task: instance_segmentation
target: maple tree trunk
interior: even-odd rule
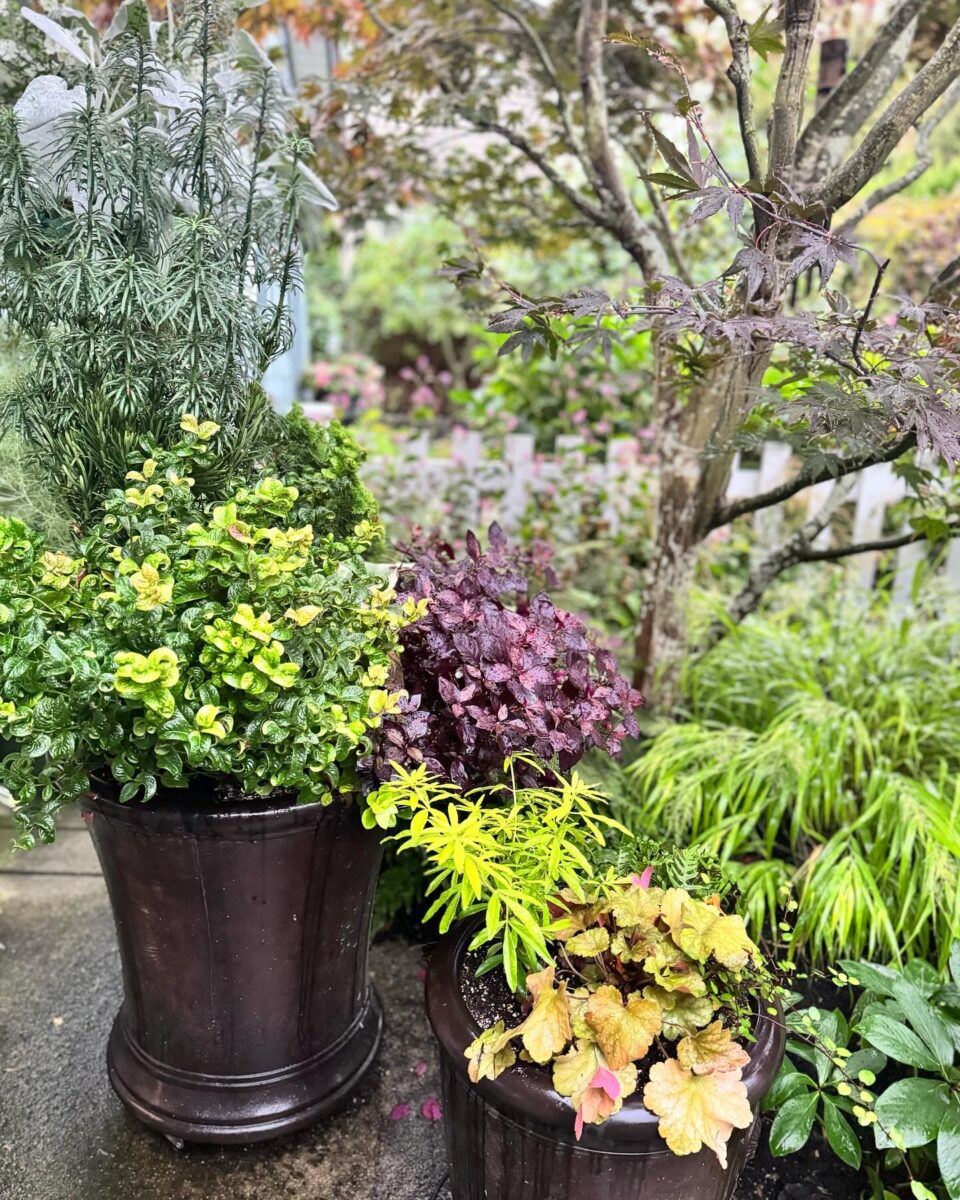
[[[765,352],[727,356],[689,390],[682,392],[667,383],[668,371],[659,369],[655,401],[661,466],[656,511],[654,546],[635,638],[635,681],[651,707],[667,712],[678,702],[680,669],[687,646],[686,614],[700,543],[709,531],[711,516],[725,494],[733,458],[732,452],[706,452],[713,445],[724,445],[747,411],[767,363]]]

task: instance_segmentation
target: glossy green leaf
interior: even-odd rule
[[[810,1137],[817,1109],[819,1094],[815,1092],[808,1095],[797,1095],[786,1101],[777,1113],[771,1126],[769,1142],[771,1153],[778,1157],[793,1153],[802,1148]]]
[[[924,1145],[936,1139],[942,1125],[953,1110],[950,1091],[946,1083],[926,1078],[909,1078],[896,1081],[877,1098],[875,1108],[877,1123],[874,1127],[878,1147],[887,1148],[892,1144],[882,1129],[895,1129],[908,1149]]]
[[[834,1152],[841,1160],[854,1168],[859,1169],[861,1158],[861,1145],[853,1129],[836,1104],[828,1096],[823,1096],[823,1112],[822,1121],[827,1140]]]

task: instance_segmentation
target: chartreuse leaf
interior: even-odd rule
[[[671,1040],[696,1033],[697,1029],[710,1023],[715,1009],[715,1002],[710,996],[697,996],[677,991],[671,991],[655,985],[649,985],[643,989],[644,997],[656,1003],[661,1010],[662,1030],[663,1036]]]
[[[699,1075],[712,1073],[716,1071],[729,1071],[745,1067],[750,1061],[750,1056],[739,1043],[734,1041],[729,1030],[718,1019],[694,1035],[683,1038],[677,1044],[677,1058],[681,1065]]]
[[[609,949],[610,941],[609,933],[605,928],[597,926],[575,935],[565,942],[565,949],[567,954],[579,957],[592,957]]]
[[[746,1089],[739,1070],[697,1076],[684,1068],[673,1058],[652,1065],[643,1094],[643,1102],[648,1109],[659,1117],[658,1130],[670,1149],[678,1155],[695,1154],[704,1146],[715,1153],[722,1167],[727,1168],[726,1145],[734,1128],[748,1129],[754,1120]]]
[[[877,1145],[881,1148],[890,1148],[894,1143],[884,1131],[895,1131],[898,1139],[906,1149],[925,1145],[936,1138],[941,1127],[957,1109],[947,1083],[926,1078],[907,1078],[896,1081],[879,1096],[875,1104],[877,1121],[874,1127]]]
[[[565,1049],[572,1037],[566,982],[555,985],[555,967],[551,965],[540,972],[528,975],[526,981],[528,990],[534,998],[533,1008],[517,1032],[521,1034],[525,1050],[536,1063],[545,1064]]]
[[[743,919],[738,915],[724,915],[713,905],[694,899],[678,889],[670,889],[665,893],[661,909],[662,917],[669,927],[673,939],[683,952],[700,963],[711,957],[729,969],[738,970],[746,966],[751,958],[758,955],[758,949],[747,934]]]
[[[598,1043],[611,1069],[618,1070],[635,1060],[643,1058],[647,1053],[662,1024],[660,1009],[656,1003],[643,997],[639,992],[631,993],[624,1002],[618,989],[609,985],[601,985],[590,997],[584,1011],[584,1020],[594,1032]]]
[[[808,1094],[798,1094],[787,1100],[776,1114],[771,1128],[769,1141],[771,1153],[775,1156],[784,1156],[795,1152],[805,1145],[811,1133],[818,1105],[819,1092],[812,1092]]]
[[[469,1059],[468,1074],[471,1081],[475,1083],[484,1078],[495,1079],[516,1061],[516,1053],[509,1041],[517,1031],[505,1029],[504,1023],[501,1019],[491,1028],[484,1031],[464,1050],[464,1056]]]
[[[823,1127],[828,1141],[835,1154],[843,1161],[855,1169],[859,1169],[861,1158],[861,1148],[860,1143],[853,1129],[834,1101],[823,1095]]]

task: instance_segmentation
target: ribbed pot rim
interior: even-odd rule
[[[458,1075],[489,1104],[508,1119],[545,1127],[554,1139],[586,1149],[617,1153],[670,1153],[657,1131],[659,1118],[644,1107],[639,1091],[626,1100],[620,1111],[600,1125],[585,1125],[580,1142],[574,1140],[574,1111],[568,1099],[553,1091],[550,1068],[518,1062],[494,1080],[485,1079],[476,1084],[470,1082],[464,1050],[482,1031],[468,1010],[459,985],[460,964],[482,920],[475,919],[460,923],[436,944],[429,960],[426,988],[427,1014],[434,1032]],[[751,1059],[743,1074],[752,1110],[757,1114],[759,1102],[772,1084],[782,1060],[785,1038],[781,1013],[776,1021],[759,1012],[756,1041],[747,1046]]]
[[[150,801],[134,800],[121,803],[117,798],[120,789],[117,783],[91,773],[91,790],[81,800],[82,812],[99,814],[111,822],[163,834],[178,834],[191,837],[244,838],[290,832],[335,820],[343,810],[345,803],[336,800],[327,805],[316,802],[298,804],[291,800],[295,793],[286,793],[292,798],[286,803],[256,796],[241,800],[221,801],[213,797],[213,781],[199,779],[183,790],[167,789]]]

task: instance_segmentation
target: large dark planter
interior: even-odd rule
[[[469,1082],[463,1050],[481,1032],[463,1000],[464,958],[476,926],[456,929],[439,942],[431,957],[427,980],[427,1010],[440,1046],[444,1116],[453,1200],[730,1200],[740,1172],[755,1148],[759,1127],[758,1120],[750,1130],[734,1132],[728,1144],[728,1168],[724,1171],[711,1151],[680,1158],[669,1151],[657,1132],[657,1117],[645,1109],[638,1093],[626,1101],[621,1111],[600,1126],[587,1125],[578,1144],[574,1135],[574,1115],[570,1102],[553,1091],[549,1069],[519,1062],[494,1081]],[[743,1074],[754,1111],[776,1076],[783,1055],[784,1037],[780,1024],[760,1018],[756,1042],[748,1048],[752,1061]]]
[[[109,1040],[107,1057],[110,1080],[124,1104],[143,1122],[169,1136],[195,1142],[244,1143],[263,1140],[304,1128],[343,1102],[359,1083],[376,1056],[382,1032],[382,1010],[366,974],[371,908],[381,853],[378,836],[362,828],[358,810],[340,805],[271,806],[268,802],[223,804],[197,788],[148,803],[118,804],[102,786],[82,803],[112,901],[123,971],[124,999]]]

